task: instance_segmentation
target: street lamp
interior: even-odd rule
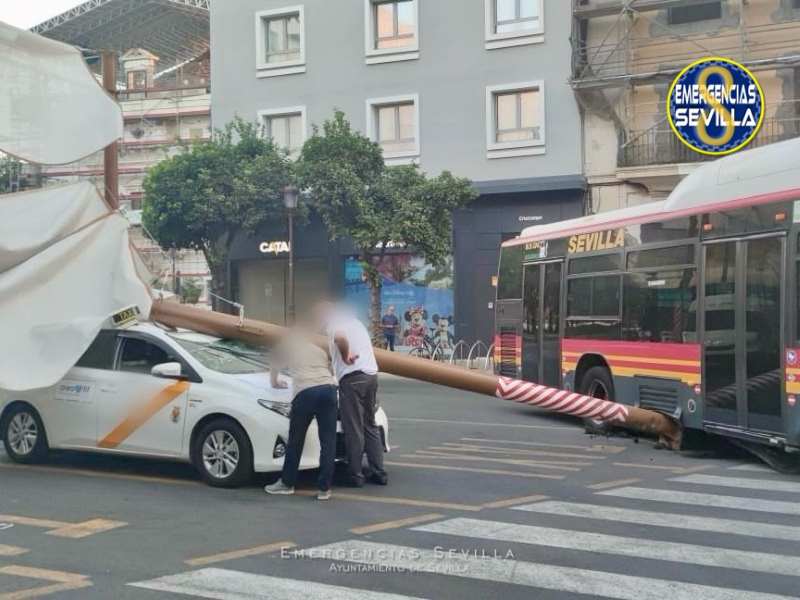
[[[295,320],[295,286],[294,263],[294,216],[298,206],[299,196],[299,191],[295,186],[289,185],[284,188],[283,193],[283,199],[284,205],[287,211],[288,219],[289,243],[289,282],[287,314],[287,319],[289,324],[294,324]]]

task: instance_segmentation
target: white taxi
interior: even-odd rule
[[[76,366],[55,387],[16,393],[0,390],[0,431],[7,454],[16,462],[29,463],[43,460],[49,449],[68,449],[180,460],[192,463],[209,485],[232,488],[248,481],[253,473],[281,471],[288,438],[291,389],[272,389],[264,350],[238,341],[221,339],[186,331],[167,330],[153,324],[136,323],[128,327],[103,329]],[[319,467],[319,444],[316,423],[312,423],[306,438],[300,468],[309,469]],[[388,452],[388,420],[380,407],[375,416]],[[339,425],[337,456],[343,456],[343,441]]]

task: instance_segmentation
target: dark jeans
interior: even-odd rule
[[[385,476],[383,458],[384,450],[379,429],[375,421],[375,413],[377,409],[377,393],[378,379],[376,375],[368,375],[361,372],[345,375],[340,381],[339,393],[340,399],[340,411],[350,475],[353,482],[363,482],[365,478],[362,465],[364,452],[366,451],[369,470],[365,476]]]
[[[315,416],[318,424],[320,447],[319,490],[326,491],[330,489],[335,467],[337,411],[336,387],[331,385],[322,385],[303,390],[293,399],[290,420],[289,440],[282,472],[282,480],[286,486],[294,487],[297,477],[301,457],[308,428]]]
[[[386,340],[388,349],[393,352],[395,351],[395,341],[396,337],[394,333],[384,333],[384,336]]]

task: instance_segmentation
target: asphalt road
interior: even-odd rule
[[[240,490],[214,490],[201,484],[188,466],[68,453],[56,454],[46,466],[14,466],[0,452],[0,600],[33,598],[153,600],[159,598],[283,599],[526,599],[601,597],[647,599],[772,599],[800,597],[800,478],[778,475],[744,457],[712,453],[679,454],[655,449],[652,441],[626,437],[600,438],[588,436],[574,420],[539,414],[521,406],[396,378],[384,378],[380,393],[391,422],[388,487],[335,488],[333,501],[321,504],[310,496],[266,497],[261,488],[269,477]],[[311,494],[314,474],[305,475],[302,487]]]

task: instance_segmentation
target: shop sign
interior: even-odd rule
[[[290,244],[286,241],[265,241],[260,243],[259,250],[262,254],[272,254],[276,255],[285,254],[290,252]]]

